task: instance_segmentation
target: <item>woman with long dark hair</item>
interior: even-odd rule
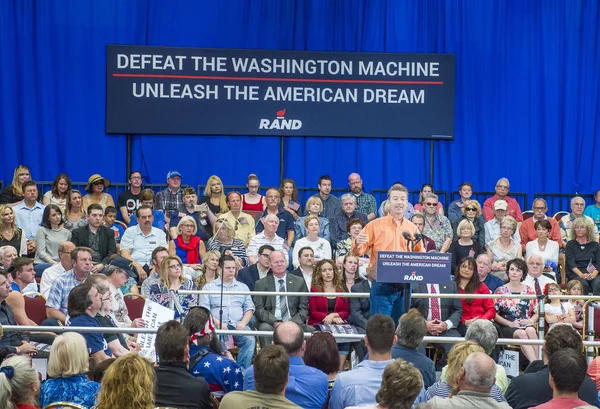
[[[48,205],[53,204],[58,206],[63,214],[64,215],[66,211],[67,199],[72,188],[72,184],[71,180],[67,174],[62,173],[57,175],[54,181],[51,186],[51,190],[47,191],[43,196],[42,203],[47,206]]]
[[[490,294],[490,290],[484,283],[480,281],[475,260],[472,256],[460,260],[457,265],[454,280],[457,285],[459,294]],[[479,319],[489,320],[493,320],[496,314],[494,300],[490,299],[461,299],[463,311],[460,323],[458,327],[461,336],[465,336],[468,327],[475,321]]]
[[[42,222],[36,234],[36,241],[37,249],[34,260],[36,274],[40,275],[47,268],[60,261],[58,249],[60,243],[71,240],[71,231],[67,230],[63,225],[63,218],[61,210],[57,205],[50,204],[45,207],[42,218]]]

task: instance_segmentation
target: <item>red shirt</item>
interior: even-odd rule
[[[464,323],[464,321],[473,319],[475,317],[479,317],[479,319],[493,320],[496,314],[495,304],[493,299],[471,299],[471,303],[470,305],[466,303],[466,299],[461,299],[463,311],[460,323]],[[489,288],[483,283],[481,283],[479,288],[473,294],[490,294]],[[459,287],[458,290],[460,294],[465,294],[465,291]]]
[[[516,219],[517,222],[523,222],[523,218],[520,206],[517,201],[513,198],[507,196],[502,199],[495,195],[488,199],[484,202],[483,211],[483,215],[486,222],[494,218],[493,209],[494,211],[494,205],[497,200],[505,200],[507,203],[507,216],[511,216]]]
[[[308,325],[312,326],[323,323],[323,319],[329,314],[328,309],[328,301],[327,297],[310,296],[309,299],[309,310]],[[350,314],[349,301],[347,298],[341,297],[336,297],[336,300],[334,308],[334,312],[339,314],[340,318],[344,320],[347,320]],[[313,286],[310,291],[313,292],[322,292]]]

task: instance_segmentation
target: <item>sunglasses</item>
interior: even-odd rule
[[[103,185],[104,183],[102,180],[98,180],[100,181],[97,181],[91,184],[94,185]]]
[[[425,203],[426,206],[436,206],[439,204],[437,203],[432,203],[428,202],[430,203]]]
[[[467,207],[466,206],[465,211],[477,211],[477,209],[472,207]]]

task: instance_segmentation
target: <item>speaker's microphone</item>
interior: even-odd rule
[[[412,242],[413,240],[413,239],[410,234],[410,233],[406,232],[408,231],[404,231],[403,230],[402,235],[408,242]]]
[[[415,244],[416,244],[422,240],[423,240],[423,235],[419,233],[415,233],[414,235],[415,239]]]

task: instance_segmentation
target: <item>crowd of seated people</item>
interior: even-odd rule
[[[22,199],[0,206],[0,251],[9,245],[16,249],[15,255],[29,256],[34,262],[27,264],[17,258],[7,262],[6,286],[17,292],[37,282],[27,266],[41,270],[40,290],[46,297],[46,325],[106,327],[144,327],[143,321],[129,319],[122,294],[130,291],[173,310],[175,319],[185,324],[185,318],[196,315],[195,306],[202,306],[213,317],[215,329],[276,331],[291,322],[306,333],[327,325],[353,325],[358,333],[368,333],[369,298],[304,296],[228,295],[227,291],[298,292],[369,292],[372,282],[367,277],[368,259],[352,254],[352,245],[364,227],[378,215],[376,198],[364,192],[359,174],[349,175],[349,192],[338,198],[331,194],[331,179],[326,175],[319,179],[319,192],[302,208],[294,181],[286,178],[279,189],[268,189],[265,196],[258,194],[259,180],[254,174],[247,179],[248,193],[225,193],[222,180],[214,175],[209,178],[202,198],[191,188],[181,187],[181,173],[172,170],[167,176],[167,188],[152,196],[142,188],[138,171],[130,175],[130,188],[118,197],[117,205],[126,230],[115,234],[115,201],[105,190],[111,183],[97,173],[89,178],[85,197],[72,188],[68,175],[58,175],[50,191],[38,202],[37,185],[23,168],[0,198]],[[498,180],[496,194],[482,205],[471,199],[472,185],[461,184],[461,199],[450,204],[448,218],[431,185],[424,185],[412,217],[429,250],[452,253],[454,281],[447,284],[417,284],[413,292],[481,294],[560,294],[559,253],[564,259],[569,294],[600,294],[600,250],[596,225],[579,210],[579,197],[572,199],[572,213],[560,225],[546,215],[547,205],[541,198],[534,201],[534,216],[524,222],[519,204],[508,196],[508,180]],[[424,321],[426,335],[448,337],[465,335],[472,324],[481,321],[491,322],[505,338],[537,339],[537,302],[534,298],[462,299],[433,298],[413,300],[412,305]],[[104,334],[84,335],[90,357],[97,362],[137,352],[135,337]],[[582,302],[550,301],[546,318],[549,327],[562,322],[581,329]],[[338,370],[344,369],[351,348],[360,358],[387,361],[387,354],[370,343],[366,341],[337,343]],[[22,298],[7,291],[0,310],[0,323],[25,325],[31,321],[23,315]],[[235,363],[243,372],[250,368],[257,340],[252,336],[234,336],[233,340],[239,348]],[[13,353],[35,354],[27,338],[5,333],[0,344]],[[195,324],[193,331],[196,346],[209,345],[217,338]],[[178,290],[224,290],[223,300],[218,296],[182,295]],[[528,362],[537,359],[537,348],[525,345],[520,348]],[[226,343],[220,341],[210,348],[219,359]],[[272,337],[260,336],[260,346],[270,345]],[[452,343],[438,345],[451,356]],[[55,334],[47,334],[46,343],[56,342]],[[377,371],[380,380],[384,367],[376,365]],[[414,352],[424,357],[422,344]],[[331,398],[342,399],[333,388]],[[165,224],[156,225],[156,214]],[[221,383],[221,391],[230,391]],[[564,229],[566,240],[559,236]]]

